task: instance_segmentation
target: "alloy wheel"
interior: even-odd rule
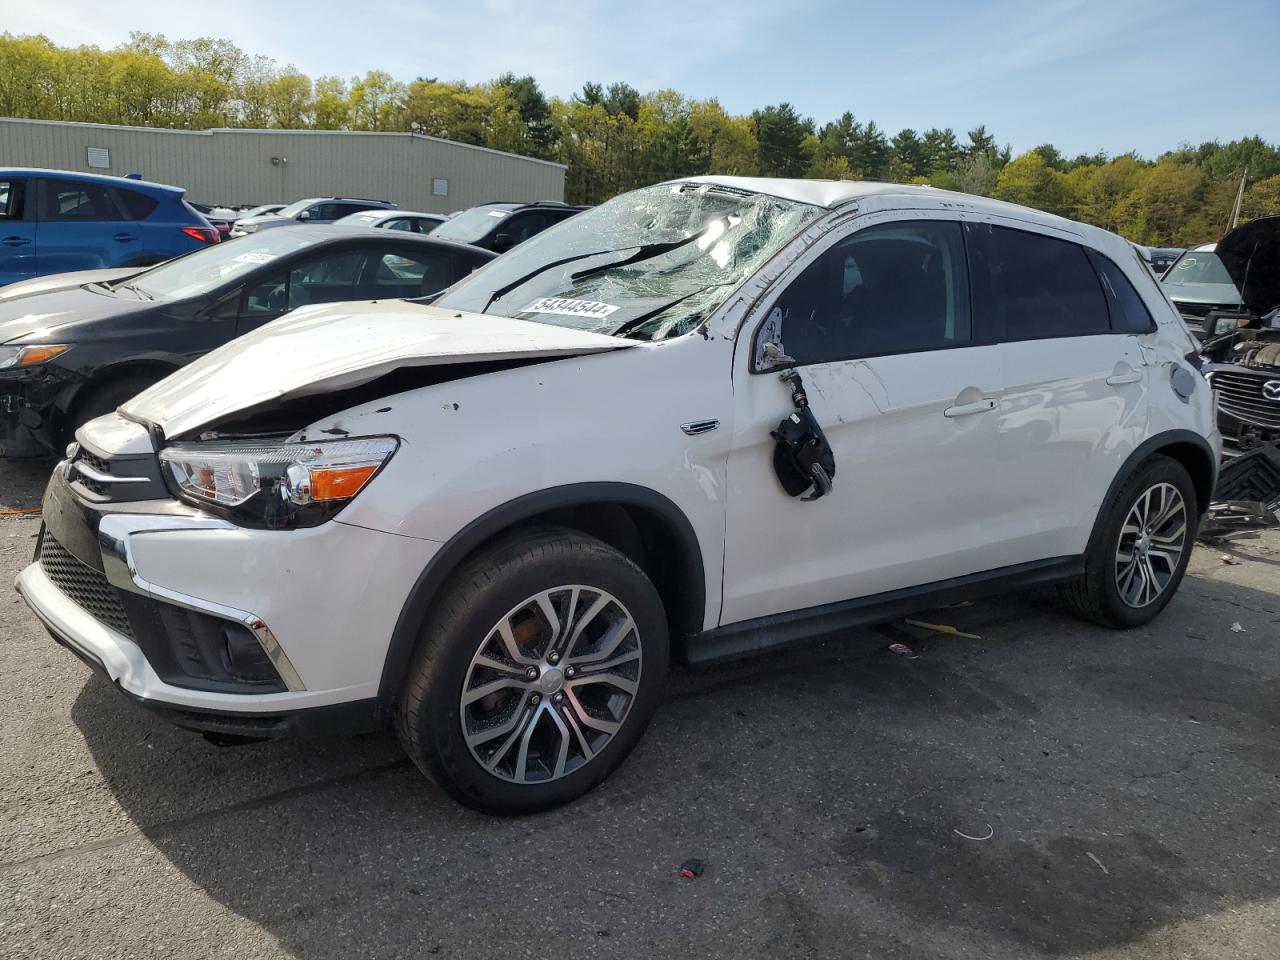
[[[472,755],[487,771],[504,780],[524,784],[551,782],[576,771],[599,754],[622,727],[639,689],[643,655],[638,630],[629,610],[615,597],[602,589],[578,584],[547,589],[518,604],[491,628],[473,656],[463,684],[460,705],[461,732]]]
[[[1174,578],[1186,546],[1188,523],[1186,504],[1179,490],[1170,483],[1163,482],[1153,485],[1141,494],[1127,515],[1120,531],[1115,560],[1115,582],[1122,601],[1131,608],[1145,608],[1162,595]]]

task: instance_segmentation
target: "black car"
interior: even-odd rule
[[[18,283],[0,291],[0,456],[38,456],[59,450],[81,424],[110,410],[191,360],[295,308],[314,303],[431,296],[495,257],[492,252],[447,240],[401,232],[314,226],[282,228],[223,243],[149,269],[127,268],[75,273]]]
[[[1205,318],[1206,339],[1200,354],[1206,362],[1204,370],[1217,398],[1218,425],[1229,451],[1242,452],[1265,443],[1280,441],[1280,216],[1260,218],[1238,227],[1217,243],[1214,253],[1228,281],[1238,292],[1240,309],[1210,311]]]
[[[432,231],[432,236],[475,245],[501,254],[540,232],[581,212],[585,207],[567,205],[559,202],[546,201],[533,203],[491,202],[468,209],[451,218]]]

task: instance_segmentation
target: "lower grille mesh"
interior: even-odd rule
[[[44,572],[57,588],[96,619],[112,629],[132,639],[134,635],[129,621],[115,590],[102,573],[82,563],[46,532],[42,540],[39,561]]]

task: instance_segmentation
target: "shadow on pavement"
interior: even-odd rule
[[[1277,896],[1278,700],[1280,597],[1192,576],[1165,615],[1148,629],[1117,634],[1070,621],[1040,594],[934,613],[984,640],[911,634],[918,659],[891,656],[875,631],[737,664],[673,675],[672,693],[633,757],[600,789],[575,805],[530,819],[498,820],[467,813],[425,782],[387,736],[218,749],[138,711],[96,677],[83,689],[72,712],[115,796],[151,842],[188,877],[236,913],[261,925],[300,957],[467,955],[749,956],[1010,957],[1073,955],[1138,941],[1161,927]],[[701,880],[678,880],[677,866],[691,856],[708,863]],[[1232,635],[1226,621],[1244,618],[1250,630]]]

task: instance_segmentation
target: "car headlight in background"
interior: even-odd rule
[[[202,506],[208,506],[245,525],[277,529],[319,525],[334,515],[355,497],[393,455],[399,442],[390,436],[305,443],[225,443],[211,442],[169,445],[159,453],[163,467],[182,498]]]
[[[0,369],[31,366],[43,363],[56,357],[65,352],[70,346],[65,344],[40,344],[27,346],[0,346]]]

